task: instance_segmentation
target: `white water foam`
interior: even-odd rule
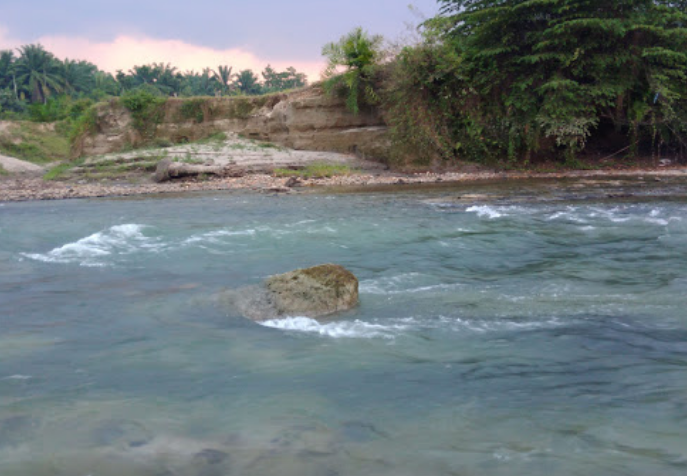
[[[69,243],[43,254],[39,253],[22,253],[22,256],[38,261],[49,263],[57,263],[68,264],[77,263],[82,266],[91,267],[102,267],[111,263],[106,258],[115,255],[130,254],[140,250],[159,251],[163,246],[154,239],[146,237],[141,231],[147,226],[134,224],[124,224],[115,226],[81,239],[73,243]]]
[[[666,216],[666,211],[654,208],[647,213],[636,209],[636,207],[615,207],[611,208],[591,207],[583,207],[569,206],[564,210],[559,210],[551,213],[546,219],[548,221],[567,221],[587,225],[592,221],[597,223],[606,221],[615,224],[630,224],[643,223],[665,227],[677,222],[682,222],[684,218],[677,216]],[[586,231],[590,228],[586,227],[582,231]]]
[[[459,283],[453,284],[442,284],[414,287],[415,288],[399,289],[392,289],[386,288],[373,281],[360,282],[360,293],[363,294],[388,295],[411,294],[427,293],[447,291],[451,291],[463,286]]]
[[[184,241],[183,244],[187,245],[191,244],[207,242],[215,244],[222,243],[222,238],[240,236],[253,236],[257,233],[255,229],[249,229],[245,230],[234,231],[230,230],[222,230],[210,232],[192,236]]]
[[[439,316],[435,318],[424,318],[420,319],[413,317],[406,318],[386,319],[377,323],[366,322],[361,320],[324,323],[305,317],[292,317],[270,320],[258,323],[263,326],[284,331],[304,333],[334,338],[392,339],[416,331],[439,330],[460,333],[477,333],[530,331],[555,328],[564,325],[563,321],[557,318],[521,321],[501,319],[489,320]]]
[[[471,320],[452,317],[445,317],[441,316],[431,327],[438,328],[448,328],[455,332],[468,331],[479,333],[535,330],[555,328],[564,325],[560,319],[554,318],[541,320],[519,321],[501,319],[487,320],[477,319]]]
[[[548,221],[552,221],[561,220],[584,224],[588,223],[588,220],[579,216],[578,215],[580,211],[578,208],[572,206],[568,206],[565,211],[557,211],[545,219]]]
[[[308,224],[315,223],[318,221],[316,220],[311,219],[307,219],[298,222],[286,225],[287,228],[297,228]]]
[[[492,207],[487,205],[475,205],[477,206],[472,206],[466,209],[466,212],[472,213],[476,213],[480,217],[484,217],[492,219],[503,217],[503,214]]]
[[[385,325],[368,323],[360,320],[325,323],[320,323],[313,319],[305,317],[289,317],[282,319],[275,319],[262,322],[260,324],[266,327],[287,331],[307,333],[334,338],[364,338],[368,339],[377,338],[393,339],[398,333],[407,330],[409,326],[402,324]]]
[[[8,380],[25,381],[29,380],[33,378],[34,377],[26,375],[22,375],[16,374],[18,375],[14,375],[2,378],[1,380]]]
[[[451,291],[464,286],[460,283],[441,283],[435,284],[436,279],[424,274],[414,273],[405,273],[395,276],[385,277],[361,281],[359,289],[361,294],[387,295],[410,294],[429,293],[436,292]]]

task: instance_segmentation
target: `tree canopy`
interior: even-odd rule
[[[256,95],[301,87],[307,84],[306,76],[291,67],[283,71],[277,71],[268,65],[262,73],[263,82],[252,70],[245,70],[235,74],[231,65],[220,65],[213,69],[205,67],[201,72],[191,71],[181,72],[171,64],[161,62],[134,66],[128,71],[117,71],[115,75],[99,70],[96,65],[86,61],[69,59],[60,60],[38,43],[22,46],[16,50],[0,50],[0,116],[21,117],[28,115],[38,120],[54,120],[68,113],[66,105],[79,100],[98,101],[110,96],[120,96],[128,91],[143,89],[156,96],[207,96]]]
[[[426,43],[405,49],[397,60],[396,84],[401,90],[391,89],[394,101],[405,99],[421,102],[426,113],[442,117],[441,122],[417,119],[427,132],[425,136],[443,156],[475,153],[526,160],[538,153],[559,153],[571,159],[593,141],[600,142],[611,137],[625,137],[624,142],[606,140],[607,146],[622,145],[636,152],[643,147],[657,153],[670,147],[684,150],[687,134],[687,21],[684,1],[636,0],[441,0],[441,14],[425,23]],[[409,121],[393,103],[400,125]],[[405,78],[416,77],[415,92]]]

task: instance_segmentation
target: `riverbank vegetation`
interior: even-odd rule
[[[276,168],[273,172],[276,177],[295,177],[308,179],[313,178],[330,178],[336,176],[349,175],[355,172],[350,166],[346,165],[319,163],[314,163],[297,170],[281,168]]]
[[[575,167],[581,157],[611,158],[633,156],[670,157],[684,162],[687,157],[687,2],[663,0],[612,0],[601,2],[574,0],[441,0],[441,14],[422,23],[422,42],[400,49],[391,61],[375,61],[376,55],[367,55],[368,64],[346,62],[332,55],[330,46],[323,51],[349,74],[357,71],[363,79],[354,98],[357,108],[365,103],[364,88],[373,87],[379,98],[397,150],[397,163],[451,164],[461,160],[520,167],[551,159]],[[338,43],[341,50],[351,38],[346,37]]]
[[[342,95],[352,113],[359,114],[370,108],[378,109],[388,126],[393,149],[388,165],[420,169],[448,167],[470,162],[496,167],[535,170],[544,166],[574,168],[636,161],[642,164],[687,163],[687,2],[683,0],[613,0],[598,2],[583,0],[438,0],[442,7],[438,16],[425,20],[419,28],[420,38],[405,47],[385,48],[381,38],[358,28],[322,49],[328,63],[321,86],[330,94]],[[129,110],[139,141],[130,147],[169,145],[206,137],[193,133],[197,126],[217,117],[244,119],[273,99],[269,96],[247,97],[305,86],[305,76],[292,68],[279,72],[268,66],[259,76],[249,70],[235,72],[228,64],[184,74],[169,64],[154,63],[111,75],[84,61],[60,60],[39,45],[25,45],[15,51],[0,51],[0,117],[56,124],[44,130],[65,140],[43,144],[35,143],[39,134],[28,134],[0,137],[0,152],[41,163],[66,157],[66,137],[74,140],[98,129],[95,103],[106,99]],[[190,125],[173,137],[160,139],[154,132],[166,113]],[[240,96],[217,107],[210,96]]]
[[[215,68],[204,68],[201,72],[191,71],[182,72],[170,64],[158,63],[134,66],[129,72],[117,71],[115,75],[101,71],[91,62],[57,58],[39,44],[23,45],[15,51],[7,50],[0,51],[0,119],[20,119],[38,122],[50,122],[76,119],[93,103],[111,98],[141,93],[162,98],[171,97],[259,95],[303,87],[307,84],[306,75],[291,67],[283,71],[277,71],[269,65],[258,75],[250,69],[237,71],[228,65],[220,65]]]
[[[5,123],[4,127],[0,127],[0,154],[17,158],[41,165],[60,160],[66,160],[70,154],[70,146],[67,132],[64,128],[64,124],[40,124],[29,122],[12,122]]]

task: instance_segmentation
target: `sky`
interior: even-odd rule
[[[183,71],[226,64],[234,67],[234,72],[244,68],[261,72],[268,63],[280,71],[291,65],[308,75],[310,80],[317,80],[324,66],[321,50],[324,44],[337,40],[356,26],[361,26],[373,34],[381,34],[391,41],[408,36],[408,27],[436,14],[439,8],[437,0],[183,0],[59,0],[30,0],[30,9],[25,1],[0,0],[0,49],[13,49],[25,44],[40,43],[58,57],[91,61],[105,71],[128,70],[135,65],[157,62],[170,63]]]

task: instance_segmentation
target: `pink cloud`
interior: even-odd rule
[[[215,68],[219,65],[232,65],[235,72],[245,69],[251,69],[258,74],[269,64],[277,70],[283,70],[291,66],[306,74],[311,82],[318,80],[325,65],[322,61],[290,61],[286,59],[260,58],[245,48],[233,48],[224,50],[195,45],[176,40],[122,35],[109,42],[95,42],[85,38],[60,36],[44,36],[31,41],[20,41],[9,38],[4,28],[0,27],[0,49],[13,49],[23,44],[32,43],[40,43],[58,57],[90,61],[102,69],[112,73],[120,69],[126,71],[136,65],[147,64],[155,62],[170,63],[182,71],[191,70],[200,71],[206,67]]]

